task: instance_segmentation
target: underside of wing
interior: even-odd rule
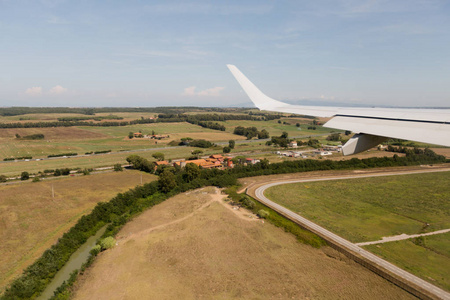
[[[396,138],[446,146],[450,146],[450,110],[446,109],[405,109],[383,108],[357,108],[306,106],[292,105],[275,100],[267,96],[263,93],[241,72],[234,65],[227,65],[233,75],[252,101],[259,109],[263,110],[287,113],[291,113],[321,117],[332,117],[324,126],[337,129],[353,131],[357,134],[344,145],[343,150],[344,155],[354,154],[368,149],[390,138]]]

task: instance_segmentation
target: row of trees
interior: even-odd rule
[[[171,114],[179,114],[189,112],[196,112],[200,111],[211,112],[245,113],[248,109],[244,108],[224,108],[202,107],[113,107],[91,108],[80,108],[58,107],[5,107],[0,109],[0,116],[13,116],[26,114],[51,113],[70,113],[77,114],[94,115],[97,113],[108,113],[131,112],[143,112]]]
[[[120,126],[125,126],[129,125],[153,123],[157,122],[153,119],[145,118],[141,118],[143,119],[138,119],[130,121],[126,121],[116,122],[114,121],[97,123],[90,121],[89,122],[85,121],[63,121],[41,122],[29,122],[19,123],[21,122],[13,123],[0,123],[0,128],[38,128],[61,127],[84,126],[99,126],[103,127]]]
[[[92,120],[96,121],[111,120],[121,120],[124,118],[114,115],[110,115],[106,116],[92,116],[80,117],[82,116],[76,117],[61,117],[56,119],[61,122],[72,121],[79,121]]]
[[[201,121],[216,121],[239,120],[251,120],[260,121],[278,119],[282,116],[275,114],[262,113],[258,115],[252,114],[197,114],[193,115],[189,114],[159,114],[157,119],[161,122],[168,122],[169,120],[173,122],[180,122],[185,121],[190,123],[195,124]]]
[[[0,123],[0,128],[37,128],[60,127],[83,126],[100,126],[104,127],[117,126],[123,126],[139,124],[144,124],[164,122],[186,122],[208,128],[225,131],[225,127],[223,125],[216,123],[212,123],[212,121],[241,120],[254,120],[258,121],[269,120],[280,117],[277,115],[267,114],[263,116],[258,116],[258,117],[246,114],[199,114],[195,115],[179,114],[159,114],[157,119],[143,118],[130,121],[116,121],[102,122],[82,121],[93,119],[97,120],[110,119],[120,119],[120,117],[113,116],[111,117],[97,117],[93,118],[89,117],[69,117],[59,118],[58,121],[48,122],[32,122]]]

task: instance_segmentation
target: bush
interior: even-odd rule
[[[101,251],[102,250],[102,246],[101,246],[97,244],[98,245],[96,245],[90,250],[90,254],[93,256],[97,256]]]
[[[35,176],[32,181],[33,182],[38,182],[42,180],[37,176]]]
[[[22,137],[22,139],[27,140],[37,140],[44,139],[44,135],[42,134],[31,134],[33,135],[29,135]]]
[[[114,171],[123,171],[122,165],[119,163],[118,163],[114,165]]]
[[[241,202],[243,206],[249,209],[253,209],[255,206],[255,202],[249,198],[250,197],[243,195],[246,196],[242,198]]]
[[[4,175],[0,175],[0,182],[7,182],[7,177]]]
[[[21,178],[19,179],[24,180],[28,180],[29,178],[29,173],[25,171],[21,173]]]
[[[101,240],[100,240],[99,244],[102,250],[104,250],[112,248],[116,244],[116,240],[112,237],[110,236],[105,238]]]
[[[260,209],[262,210],[259,210],[257,214],[260,218],[264,218],[264,219],[268,217],[269,216],[269,212],[265,211],[267,210]]]
[[[197,140],[194,140],[189,143],[189,146],[193,147],[206,148],[212,147],[212,143],[208,141],[201,139]]]

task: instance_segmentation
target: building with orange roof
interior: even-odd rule
[[[169,162],[165,161],[157,161],[153,163],[156,165],[155,166],[154,169],[156,170],[159,166],[164,165],[169,165]]]

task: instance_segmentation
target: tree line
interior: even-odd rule
[[[212,121],[241,120],[253,120],[258,121],[275,119],[281,117],[278,115],[266,114],[263,116],[254,116],[246,114],[199,114],[195,115],[179,114],[159,114],[157,119],[153,119],[141,117],[142,118],[130,121],[111,121],[103,122],[83,121],[84,118],[75,117],[73,118],[59,118],[62,120],[47,122],[22,122],[0,123],[0,128],[39,128],[60,127],[83,126],[100,126],[104,127],[117,126],[123,126],[139,124],[144,124],[164,122],[170,123],[175,122],[186,122],[208,128],[225,131],[225,127],[217,123],[212,123]]]
[[[70,121],[75,121],[92,120],[96,121],[109,120],[121,120],[124,118],[122,117],[121,117],[113,115],[110,115],[106,116],[96,116],[88,117],[90,116],[82,117],[81,116],[75,117],[61,117],[56,119],[61,122]]]
[[[244,112],[248,110],[247,108],[230,108],[198,107],[109,107],[91,108],[87,107],[81,108],[57,107],[4,107],[0,109],[0,116],[14,116],[28,114],[51,113],[69,113],[91,115],[98,113],[107,113],[130,112],[171,113],[177,114],[182,113],[199,111],[214,112]]]

